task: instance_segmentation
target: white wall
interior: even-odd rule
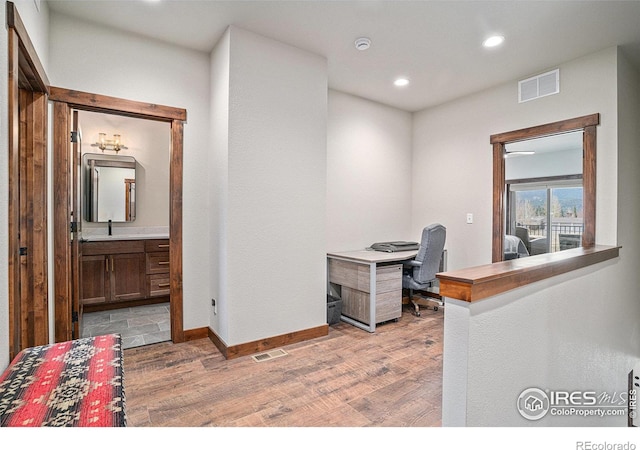
[[[211,246],[209,254],[210,274],[210,291],[217,302],[216,309],[210,308],[210,326],[222,339],[228,339],[229,333],[229,313],[228,302],[219,300],[228,298],[227,285],[227,260],[222,256],[228,254],[228,226],[227,222],[229,179],[228,173],[229,147],[229,91],[230,69],[230,31],[228,28],[212,52],[211,57],[211,132],[212,150],[209,162],[210,183],[211,239]]]
[[[220,319],[228,324],[227,334],[221,335],[221,330],[215,330],[227,345],[234,345],[319,326],[326,323],[326,182],[327,62],[324,58],[232,26],[229,31],[229,66],[228,141],[215,154],[226,151],[227,186],[214,195],[225,202],[221,213],[225,236],[224,247],[220,248],[218,263],[226,270],[225,289],[211,294],[220,302],[219,313],[226,312],[227,316]],[[227,55],[225,48],[213,54],[214,72],[226,65],[218,59]],[[223,161],[224,157],[217,156],[216,161]],[[217,133],[214,143],[221,138]]]
[[[411,139],[412,117],[410,113],[337,91],[329,90],[327,146],[327,251],[339,251],[361,249],[379,241],[406,240],[420,241],[420,232],[411,234]]]
[[[187,109],[187,121],[184,127],[183,212],[183,269],[184,325],[185,330],[208,326],[209,296],[209,269],[207,264],[210,234],[209,228],[208,191],[209,175],[207,170],[209,147],[209,105],[210,63],[208,54],[189,50],[93,24],[86,23],[51,12],[49,57],[50,67],[48,73],[51,84],[55,86],[127,99],[183,108]]]
[[[598,174],[596,237],[600,244],[616,244],[616,159],[610,157],[610,152],[616,148],[616,48],[611,48],[592,55],[560,65],[561,93],[520,104],[517,100],[517,80],[510,83],[430,109],[416,113],[414,117],[412,181],[412,233],[417,233],[426,223],[440,222],[447,228],[448,270],[491,263],[492,215],[492,148],[489,142],[490,135],[595,113],[601,113],[601,124],[597,130],[597,153]],[[474,213],[474,224],[466,224],[466,213]]]
[[[31,41],[41,63],[48,76],[49,48],[49,9],[46,1],[40,1],[37,8],[34,0],[12,0],[18,11],[28,33]]]
[[[638,146],[640,139],[634,125],[640,117],[638,102],[638,77],[619,56],[615,47],[560,66],[563,92],[552,101],[537,100],[548,109],[535,112],[515,103],[515,88],[510,84],[446,106],[446,113],[484,110],[485,142],[490,134],[597,112],[601,112],[601,124],[598,128],[597,205],[596,241],[601,244],[622,245],[620,258],[542,281],[487,299],[470,304],[447,299],[445,310],[445,332],[443,394],[443,425],[494,426],[626,426],[626,417],[589,418],[548,416],[536,422],[530,422],[520,416],[515,407],[518,396],[527,387],[555,390],[592,390],[598,392],[624,392],[627,388],[627,376],[640,357],[640,304],[637,300],[639,285],[637,274],[639,245],[634,232],[640,208],[637,202],[638,182],[632,181],[638,170]],[[482,247],[470,241],[474,239],[490,242],[490,234],[467,236],[456,232],[455,239],[478,250]],[[490,159],[482,158],[476,172],[490,171]],[[468,181],[467,192],[479,190],[479,176]],[[490,215],[490,188],[487,195],[477,197],[477,201],[485,203]],[[467,265],[464,257],[457,256],[456,266]],[[437,111],[430,111],[430,117],[438,117]],[[483,153],[491,154],[488,143]],[[483,224],[483,230],[491,227],[490,222]],[[624,113],[628,117],[617,122]]]

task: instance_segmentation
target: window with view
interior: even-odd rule
[[[523,241],[530,255],[559,251],[580,246],[584,226],[583,215],[583,192],[582,185],[572,180],[571,184],[559,182],[542,185],[534,183],[516,183],[510,184],[508,192],[508,219],[507,233],[520,237]]]
[[[582,171],[582,131],[556,135],[509,144],[505,147],[506,211],[506,234],[520,239],[526,248],[529,255],[553,252],[581,246],[584,222]]]

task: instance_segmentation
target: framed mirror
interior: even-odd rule
[[[84,217],[87,222],[130,222],[135,220],[136,214],[136,159],[130,156],[124,156],[93,154],[83,154],[84,190]]]
[[[492,135],[490,141],[493,146],[493,216],[492,261],[496,262],[520,257],[546,253],[595,244],[596,152],[596,127],[599,123],[599,114],[586,116],[500,134]]]

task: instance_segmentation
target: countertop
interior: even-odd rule
[[[126,234],[107,236],[109,235],[94,235],[84,236],[81,238],[81,242],[113,241],[128,240],[135,240],[158,239],[169,239],[169,234]]]

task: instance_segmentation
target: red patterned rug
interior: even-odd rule
[[[111,334],[25,349],[18,354],[7,369],[0,377],[0,427],[126,427],[125,400],[123,381],[123,359],[120,335]]]

